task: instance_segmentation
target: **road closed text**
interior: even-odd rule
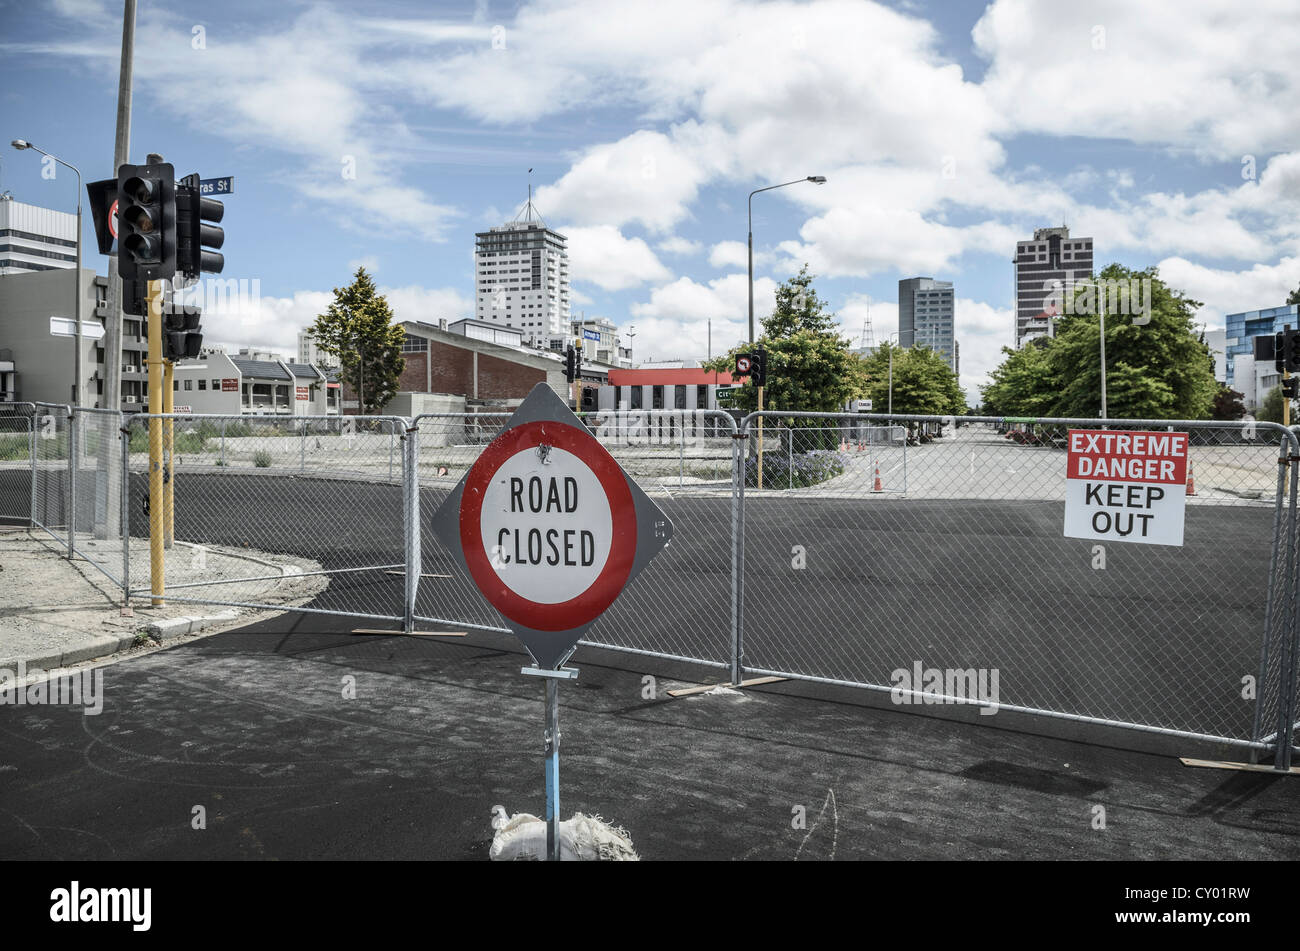
[[[1071,430],[1068,443],[1065,536],[1099,540],[1182,546],[1188,454],[1188,438],[1186,433]]]

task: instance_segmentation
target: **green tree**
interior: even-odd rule
[[[1230,388],[1225,385],[1221,385],[1219,391],[1215,396],[1212,414],[1212,418],[1216,420],[1241,420],[1245,414],[1245,407],[1243,401],[1243,394]]]
[[[1286,305],[1300,304],[1300,285],[1295,290],[1291,291],[1286,301]]]
[[[890,363],[892,355],[892,412],[899,414],[936,415],[964,415],[966,411],[965,397],[957,377],[939,353],[925,346],[904,349],[886,341],[863,361],[867,393],[872,400],[874,412],[887,412],[890,405]]]
[[[308,329],[323,352],[340,358],[340,378],[357,394],[362,414],[376,412],[389,402],[397,392],[399,377],[406,363],[401,352],[405,334],[402,327],[394,323],[394,315],[386,299],[378,293],[375,284],[363,267],[358,267],[352,283],[345,288],[334,288],[335,299]]]
[[[986,401],[997,414],[1023,416],[1099,417],[1100,413],[1100,318],[1095,311],[1106,310],[1107,415],[1112,418],[1207,418],[1212,411],[1219,386],[1213,375],[1212,358],[1192,323],[1199,302],[1188,299],[1162,282],[1155,267],[1135,271],[1112,263],[1097,276],[1100,282],[1150,281],[1150,313],[1139,316],[1119,313],[1109,294],[1103,304],[1097,291],[1086,287],[1078,290],[1058,321],[1056,336],[1008,355],[984,391]]]
[[[850,341],[839,334],[834,314],[827,311],[812,285],[814,279],[805,265],[798,274],[782,284],[775,293],[775,307],[770,315],[762,319],[762,334],[757,342],[767,351],[767,381],[764,394],[764,409],[818,412],[840,412],[849,400],[861,395],[863,385],[861,361],[850,351]],[[734,391],[733,406],[744,411],[757,409],[757,390],[749,379]],[[733,370],[736,354],[753,350],[751,344],[742,344],[704,365],[707,369],[726,372]]]
[[[1261,421],[1280,423],[1283,422],[1283,396],[1280,384],[1270,389],[1261,403],[1256,414],[1256,418]],[[1290,415],[1291,421],[1295,422],[1297,418],[1296,402],[1292,400]]]

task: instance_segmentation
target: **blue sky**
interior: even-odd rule
[[[963,383],[972,397],[1011,339],[1012,249],[1035,228],[1063,223],[1095,242],[1099,263],[1158,264],[1167,281],[1205,303],[1200,319],[1214,328],[1228,312],[1278,304],[1300,281],[1300,37],[1294,2],[1235,3],[1206,0],[1132,2],[739,2],[735,0],[549,0],[531,3],[139,3],[132,159],[158,150],[182,173],[236,177],[226,216],[226,276],[260,280],[261,302],[204,319],[209,340],[285,350],[360,262],[371,268],[401,318],[468,317],[473,303],[472,234],[511,216],[525,197],[530,166],[540,212],[570,239],[575,308],[635,329],[638,358],[703,358],[710,319],[714,353],[740,340],[745,328],[745,195],[755,187],[821,173],[827,185],[800,184],[755,198],[756,303],[760,316],[774,285],[810,261],[819,289],[856,340],[869,309],[877,341],[896,328],[897,279],[922,274],[956,282]],[[110,177],[122,4],[89,0],[0,3],[0,137],[27,139],[81,167],[87,180]],[[39,155],[3,150],[0,183],[20,200],[72,210],[72,177],[42,178]]]

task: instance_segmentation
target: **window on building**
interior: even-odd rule
[[[697,392],[696,401],[696,409],[706,409],[708,404],[708,385],[698,385],[696,388]]]
[[[652,387],[652,409],[658,410],[664,408],[664,385],[656,385]]]
[[[629,391],[630,399],[630,410],[638,410],[642,409],[643,403],[643,389],[640,385],[630,387]]]
[[[198,385],[198,390],[202,391],[207,389],[207,379],[200,379],[197,381]]]
[[[214,391],[219,391],[221,388],[221,384],[219,379],[212,379],[211,382],[211,389]]]
[[[186,391],[191,391],[193,388],[193,381],[189,379],[185,379],[183,389]]]
[[[674,388],[674,409],[683,410],[687,408],[687,398],[686,391],[687,387],[684,385],[676,385]]]
[[[179,390],[179,386],[180,382],[179,380],[174,378],[173,381],[173,390],[174,392]]]

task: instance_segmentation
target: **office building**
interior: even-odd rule
[[[51,210],[17,201],[6,193],[0,196],[0,275],[76,267],[76,214]]]
[[[1254,361],[1254,337],[1273,336],[1289,325],[1293,329],[1300,329],[1300,305],[1292,304],[1225,315],[1224,360],[1224,381],[1230,388],[1242,393],[1246,407],[1257,408],[1271,388],[1280,382],[1281,376],[1272,361]]]
[[[1070,238],[1068,226],[1035,229],[1033,240],[1017,242],[1014,262],[1016,291],[1015,342],[1017,349],[1033,338],[1054,335],[1052,306],[1049,300],[1054,288],[1058,293],[1073,282],[1091,278],[1093,274],[1093,240],[1089,238]]]
[[[898,281],[899,345],[905,347],[916,345],[924,346],[936,351],[953,370],[957,369],[954,323],[954,290],[952,282],[936,281],[926,276]]]
[[[549,348],[553,337],[564,336],[570,333],[569,288],[569,269],[565,237],[547,227],[532,205],[531,198],[515,220],[476,235],[475,271],[476,293],[475,319],[519,330],[528,346]]]

